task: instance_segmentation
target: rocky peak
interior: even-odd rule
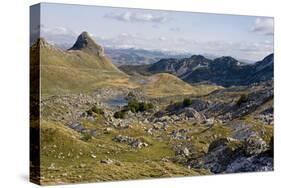
[[[89,34],[88,32],[82,32],[78,37],[75,43],[69,50],[79,50],[84,51],[88,53],[93,54],[100,56],[104,56],[104,51],[103,47],[96,43],[93,39]]]
[[[235,59],[229,56],[222,56],[224,57],[217,58],[213,61],[216,63],[221,63],[232,64],[236,64],[238,61]]]
[[[189,59],[199,61],[203,61],[207,59],[203,56],[201,55],[192,55]]]

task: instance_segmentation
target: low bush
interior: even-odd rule
[[[240,106],[241,104],[247,102],[248,100],[248,95],[246,94],[242,94],[238,100],[236,104]]]
[[[183,101],[183,106],[186,107],[190,106],[192,104],[192,100],[188,98],[185,98]]]
[[[90,133],[88,132],[82,132],[81,140],[85,141],[85,142],[89,141],[92,137]]]
[[[90,115],[94,112],[95,113],[101,115],[105,114],[104,113],[104,111],[100,108],[98,108],[95,104],[92,108],[87,111],[87,114]]]
[[[129,110],[134,113],[138,111],[140,107],[139,104],[139,103],[136,99],[132,99],[128,101],[127,111],[128,110]]]
[[[134,113],[138,112],[142,112],[150,110],[154,108],[154,106],[152,103],[140,102],[139,102],[135,99],[131,99],[133,100],[129,100],[128,105],[126,108],[128,110],[129,110]]]
[[[120,119],[124,119],[126,114],[126,111],[124,110],[120,110],[122,111],[118,111],[114,113],[114,118]]]

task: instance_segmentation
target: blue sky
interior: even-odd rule
[[[241,59],[246,59],[254,61],[261,59],[273,51],[273,19],[268,17],[244,16],[240,16],[216,14],[211,14],[171,11],[166,11],[135,9],[72,5],[42,3],[41,6],[41,36],[45,38],[50,42],[59,45],[68,47],[72,45],[79,34],[83,31],[89,32],[96,41],[104,46],[120,48],[138,48],[167,51],[177,53],[186,52],[196,54],[212,54],[218,56],[232,56]]]

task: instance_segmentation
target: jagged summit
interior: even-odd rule
[[[193,55],[188,59],[197,60],[205,60],[208,58],[206,58],[202,55]]]
[[[98,44],[93,40],[89,34],[90,33],[83,31],[78,37],[75,43],[69,50],[79,50],[84,51],[88,53],[93,54],[100,56],[104,56],[104,51],[103,47]]]
[[[223,56],[215,59],[214,58],[214,62],[219,63],[235,63],[239,61],[230,56]]]

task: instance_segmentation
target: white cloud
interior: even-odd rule
[[[41,32],[46,33],[48,33],[50,35],[76,35],[76,33],[71,30],[64,27],[55,27],[49,28],[51,27],[45,27],[44,25],[42,26],[41,27]]]
[[[177,27],[172,27],[171,26],[170,31],[176,32],[180,32],[181,30],[181,28]]]
[[[255,24],[253,28],[252,29],[253,32],[255,32],[267,35],[273,35],[274,33],[274,23],[273,18],[258,18],[255,20]]]
[[[148,13],[139,13],[133,12],[135,13],[127,12],[123,12],[125,13],[117,14],[113,13],[107,14],[103,17],[113,19],[120,21],[131,22],[150,22],[159,23],[163,23],[167,20],[165,16],[161,15],[155,15]]]
[[[43,25],[41,25],[40,28],[40,36],[46,39],[48,42],[53,43],[63,48],[68,48],[72,46],[80,33],[77,32],[72,30],[65,27],[51,27]]]
[[[167,38],[162,36],[162,37],[157,38],[161,41],[166,41],[167,39]]]

